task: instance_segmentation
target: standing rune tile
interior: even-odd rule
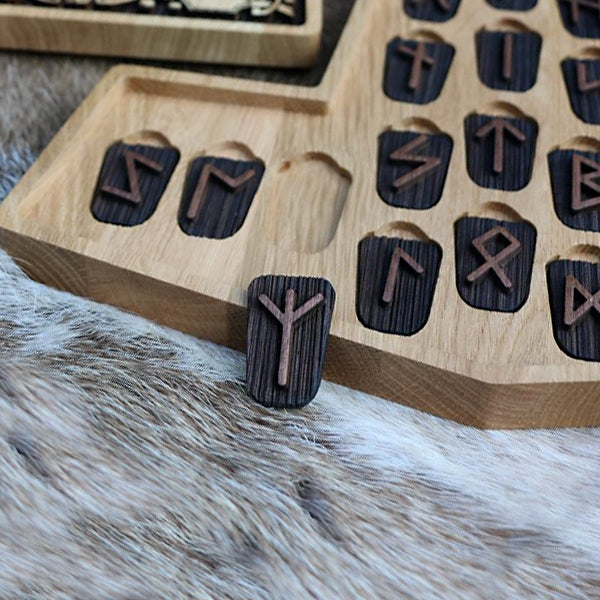
[[[424,104],[434,101],[440,94],[453,59],[454,53],[454,48],[447,44],[443,43],[406,40],[396,37],[387,45],[384,81],[384,90],[387,96],[394,100],[420,104]]]
[[[487,86],[494,89],[523,92],[531,88],[535,83],[537,76],[542,40],[539,34],[531,32],[495,31],[480,30],[476,35],[476,47],[479,79]]]
[[[600,264],[582,261],[556,260],[547,267],[547,280],[554,337],[561,350],[571,357],[591,361],[600,361]]]
[[[436,22],[441,22],[446,21],[454,17],[456,13],[461,0],[404,0],[404,9],[407,15],[414,19],[424,20]]]
[[[436,243],[395,238],[369,236],[363,239],[359,245],[359,254],[356,313],[361,323],[367,327],[382,332],[403,335],[413,335],[425,326],[430,314],[442,257],[442,250]]]
[[[393,206],[414,209],[427,209],[438,203],[441,197],[453,148],[452,138],[444,134],[426,134],[407,131],[387,131],[379,136],[379,150],[377,184],[378,195],[387,203]]]
[[[247,388],[249,395],[264,406],[282,408],[298,408],[306,405],[313,399],[319,389],[335,298],[335,291],[327,280],[319,278],[268,275],[256,278],[250,283],[247,296],[248,307],[247,362]]]
[[[467,167],[469,175],[474,182],[483,187],[508,191],[514,191],[525,187],[531,178],[536,145],[538,128],[536,122],[527,118],[513,118],[473,114],[465,118],[465,132],[467,152]]]
[[[548,159],[555,212],[562,222],[573,229],[600,232],[600,153],[586,152],[569,149],[558,149],[548,155]]]
[[[564,27],[574,36],[586,38],[600,38],[600,0],[556,0]]]
[[[566,59],[561,64],[572,110],[579,119],[591,124],[600,124],[600,60],[586,60]]]
[[[92,200],[91,210],[93,215],[98,221],[125,226],[133,226],[143,223],[153,214],[165,190],[179,159],[179,151],[173,148],[142,145],[130,145],[118,142],[110,146],[106,152]]]
[[[264,165],[257,161],[240,161],[214,157],[202,157],[193,161],[187,175],[179,211],[178,220],[181,229],[189,235],[208,238],[221,239],[231,237],[240,229],[245,220],[264,173]]]
[[[455,222],[456,282],[458,291],[461,297],[466,303],[475,308],[503,312],[515,312],[523,306],[529,294],[537,233],[535,228],[527,222],[513,222],[473,217],[465,217]]]

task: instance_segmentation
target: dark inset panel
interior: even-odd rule
[[[600,60],[585,60],[567,59],[561,64],[572,110],[578,118],[587,123],[594,124],[600,124]]]
[[[512,118],[473,114],[465,118],[465,130],[467,157],[467,169],[472,180],[482,187],[512,191],[521,189],[527,185],[531,178],[537,138],[538,127],[535,121],[525,118]]]
[[[600,20],[599,16],[600,10],[596,0],[556,0],[564,27],[574,36],[586,38],[600,38]]]
[[[161,147],[142,145],[130,145],[118,142],[110,146],[106,152],[92,200],[91,210],[94,217],[102,222],[125,226],[133,226],[143,223],[154,213],[179,160],[179,151],[171,147]]]
[[[240,161],[214,157],[202,157],[193,161],[188,172],[178,214],[178,221],[181,228],[187,235],[217,239],[224,239],[232,236],[240,229],[245,220],[264,173],[264,165],[256,161]]]
[[[309,403],[317,393],[321,379],[335,297],[334,289],[327,280],[318,278],[267,275],[253,279],[248,289],[247,378],[248,394],[264,406],[282,408],[299,408]]]
[[[419,104],[424,104],[434,101],[440,94],[452,62],[454,54],[454,48],[448,44],[410,40],[404,40],[398,37],[390,42],[387,47],[384,80],[384,90],[387,96],[394,100]]]
[[[580,230],[600,232],[600,153],[578,151],[570,149],[554,151],[548,155],[548,160],[555,212],[561,221],[569,227]]]
[[[547,280],[554,337],[560,349],[568,355],[574,358],[591,361],[600,361],[600,264],[582,261],[558,260],[551,263],[547,269]]]
[[[427,209],[438,203],[443,191],[453,147],[452,139],[446,134],[427,134],[408,131],[387,131],[379,136],[379,150],[377,184],[378,194],[385,202],[393,206],[414,209]]]
[[[437,22],[444,22],[454,17],[460,4],[460,0],[404,0],[404,10],[409,17],[416,19]]]
[[[80,10],[100,12],[108,12],[135,15],[149,15],[161,17],[182,17],[190,19],[213,19],[219,21],[252,21],[267,23],[293,25],[303,25],[306,20],[306,11],[305,0],[274,0],[270,2],[265,2],[265,6],[253,10],[249,7],[249,3],[237,2],[213,2],[214,10],[208,10],[203,7],[199,10],[193,1],[183,0],[175,2],[148,2],[144,3],[140,0],[130,0],[125,2],[100,4],[91,0],[80,0],[76,3],[67,1],[63,4],[60,0],[0,0],[0,4],[14,4],[26,6],[46,7],[55,10]]]
[[[424,327],[429,317],[440,267],[442,255],[440,247],[432,242],[383,237],[367,237],[359,243],[358,279],[357,284],[357,315],[361,323],[368,328],[383,332],[408,336],[416,333]]]
[[[488,3],[493,7],[497,9],[503,10],[526,11],[530,10],[537,4],[537,0],[487,0]]]
[[[476,35],[476,49],[479,79],[487,86],[494,89],[522,92],[531,88],[536,82],[538,70],[542,39],[540,35],[533,32],[489,31],[481,30]]]
[[[456,284],[461,298],[472,307],[480,309],[503,312],[515,312],[523,306],[529,294],[537,233],[533,226],[525,222],[513,222],[473,217],[465,217],[455,222]]]

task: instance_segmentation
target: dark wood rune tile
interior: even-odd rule
[[[368,328],[383,332],[408,336],[416,333],[423,328],[429,318],[442,257],[442,250],[435,242],[371,236],[363,239],[359,245],[359,252],[356,311],[359,321]]]
[[[221,239],[231,237],[240,229],[245,220],[264,173],[264,167],[262,163],[254,161],[240,161],[214,157],[202,157],[193,161],[188,172],[179,210],[178,221],[182,230],[189,235],[208,238]]]
[[[434,101],[440,94],[453,59],[454,53],[454,48],[448,44],[443,43],[406,40],[396,37],[387,45],[384,81],[384,90],[387,96],[394,100],[412,103],[424,104]]]
[[[547,269],[547,280],[554,337],[561,350],[573,358],[591,361],[600,361],[600,264],[582,261],[558,260],[551,263]]]
[[[179,151],[171,147],[160,147],[144,145],[130,145],[118,142],[108,147],[92,199],[91,210],[94,217],[102,222],[125,226],[133,226],[143,223],[153,214],[165,190],[179,159]]]
[[[530,10],[537,4],[537,0],[487,0],[488,3],[493,7],[497,9],[503,10],[526,11]]]
[[[600,0],[556,0],[564,27],[574,36],[585,38],[600,38]]]
[[[569,227],[580,230],[600,232],[600,153],[585,152],[569,149],[558,149],[548,155],[548,160],[555,212],[560,220]]]
[[[385,202],[393,206],[414,209],[427,209],[438,203],[443,191],[453,147],[452,139],[446,134],[427,134],[408,131],[386,131],[379,136],[379,150],[377,184],[378,194]]]
[[[248,287],[247,388],[249,395],[264,406],[282,408],[298,408],[306,405],[313,399],[319,389],[335,298],[335,291],[328,281],[320,278],[267,275],[255,278]]]
[[[461,298],[470,306],[480,309],[503,312],[515,312],[523,306],[529,294],[537,234],[535,228],[527,222],[513,222],[473,217],[465,217],[455,222],[456,285]]]
[[[578,118],[587,123],[594,124],[600,124],[600,60],[587,60],[565,59],[561,65],[572,110]]]
[[[414,19],[424,20],[436,22],[443,22],[448,20],[455,16],[461,0],[404,0],[404,10],[408,16]]]
[[[537,123],[529,118],[513,118],[473,114],[465,118],[465,131],[467,154],[467,169],[472,180],[482,187],[512,191],[518,190],[526,186],[531,178],[538,131]]]
[[[522,92],[528,90],[536,83],[542,39],[539,34],[531,32],[495,31],[480,30],[476,35],[476,48],[479,78],[487,86],[494,89]]]

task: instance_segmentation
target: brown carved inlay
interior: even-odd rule
[[[505,80],[510,80],[512,77],[513,53],[514,43],[514,38],[512,34],[506,33],[503,38],[503,60],[502,75]]]
[[[494,132],[494,145],[493,168],[494,172],[498,174],[503,172],[504,168],[504,139],[505,131],[512,135],[515,139],[521,143],[527,139],[525,134],[510,123],[506,119],[499,117],[495,117],[485,124],[474,133],[477,138],[485,138],[489,133]]]
[[[491,229],[482,235],[473,240],[472,244],[486,261],[482,265],[467,275],[467,279],[471,284],[482,278],[489,270],[493,271],[503,285],[508,291],[512,290],[513,284],[502,268],[522,250],[522,244],[502,226],[498,226]],[[510,244],[493,256],[486,248],[486,244],[498,236],[501,236]]]
[[[585,63],[579,61],[576,66],[577,72],[577,84],[579,92],[588,92],[600,89],[600,80],[596,80],[590,81],[588,79]]]
[[[593,294],[575,277],[570,274],[566,276],[564,311],[564,324],[570,327],[574,325],[582,319],[590,310],[595,309],[600,315],[600,290]],[[575,289],[579,292],[585,301],[575,310]]]
[[[383,304],[389,304],[393,298],[399,271],[400,263],[402,260],[419,275],[424,274],[424,267],[400,247],[397,247],[393,252],[390,264],[382,298]]]
[[[101,191],[118,197],[133,204],[140,204],[143,199],[140,192],[139,181],[136,165],[139,164],[158,173],[162,172],[164,166],[136,152],[126,149],[123,154],[126,164],[126,168],[129,191],[106,184],[102,185]]]
[[[394,180],[393,184],[394,188],[398,189],[422,177],[437,167],[441,164],[441,158],[412,154],[412,152],[425,144],[428,139],[426,135],[422,134],[395,151],[390,155],[390,159],[397,161],[422,163],[419,167],[413,169],[404,175]]]
[[[582,187],[585,186],[596,193],[600,194],[600,184],[595,181],[600,175],[600,164],[590,159],[579,154],[573,154],[572,161],[572,209],[577,212],[583,210],[596,207],[600,204],[600,195],[586,199],[582,199]],[[587,173],[582,173],[582,164],[590,167],[594,171]]]
[[[286,293],[285,302],[285,307],[283,312],[278,308],[266,294],[261,294],[258,299],[261,303],[274,317],[282,325],[282,334],[278,373],[278,385],[282,387],[287,387],[289,382],[290,374],[290,358],[293,339],[293,329],[295,324],[304,317],[306,316],[324,300],[324,296],[320,293],[315,295],[298,308],[294,310],[296,299],[296,291],[292,289],[288,289]]]
[[[214,165],[210,164],[206,164],[203,168],[197,186],[186,214],[187,219],[192,220],[196,219],[204,201],[208,190],[208,184],[211,176],[216,178],[223,182],[232,190],[236,190],[250,180],[255,177],[256,173],[253,169],[249,169],[237,177],[232,177]]]
[[[399,44],[397,47],[397,51],[413,58],[413,62],[410,76],[408,84],[409,89],[414,90],[418,89],[420,87],[422,76],[423,66],[433,66],[435,62],[433,58],[427,55],[425,42],[419,41],[414,49],[404,44]]]

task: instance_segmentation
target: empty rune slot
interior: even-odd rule
[[[419,104],[424,104],[434,101],[441,92],[454,56],[454,49],[451,45],[440,42],[428,42],[417,40],[404,40],[398,37],[390,42],[387,47],[384,80],[384,90],[386,95],[394,100]]]
[[[267,239],[279,248],[306,254],[316,253],[326,248],[334,238],[346,203],[352,180],[350,173],[339,165],[334,158],[323,153],[311,152],[284,161],[276,171],[272,173],[269,179],[269,199],[261,205],[261,230]]]
[[[480,309],[503,312],[515,312],[523,306],[529,295],[537,234],[535,228],[527,222],[514,222],[474,217],[464,217],[455,223],[456,283],[460,297],[470,306]]]
[[[392,206],[413,209],[427,209],[439,203],[443,190],[453,147],[452,139],[446,134],[429,134],[406,131],[386,131],[379,136],[379,152],[377,182],[377,190],[380,198]]]
[[[587,152],[570,149],[558,149],[549,154],[548,159],[554,206],[558,218],[566,225],[574,229],[596,232],[600,232],[600,152]]]
[[[600,38],[600,0],[556,0],[563,25],[574,36],[585,38]]]
[[[328,281],[322,278],[267,275],[254,279],[248,287],[247,388],[249,395],[262,405],[281,408],[299,408],[309,403],[317,393],[320,384],[336,292]]]
[[[425,326],[430,314],[442,257],[442,250],[435,242],[384,237],[370,236],[363,239],[359,245],[359,252],[356,311],[359,320],[365,327],[382,332],[407,336],[415,334]]]
[[[547,270],[547,280],[554,337],[561,350],[571,357],[591,361],[600,361],[600,264],[585,261],[557,260],[549,264]]]
[[[476,48],[479,79],[487,86],[494,89],[521,92],[529,89],[536,83],[542,41],[541,36],[535,32],[515,31],[489,31],[483,30],[476,33]]]
[[[179,151],[175,148],[144,145],[132,145],[116,142],[107,150],[94,193],[91,208],[93,216],[99,221],[123,226],[133,226],[143,223],[154,213],[179,160]]]
[[[527,118],[512,118],[500,116],[473,114],[465,118],[465,131],[467,155],[467,167],[469,175],[474,182],[483,187],[508,191],[516,191],[526,186],[531,179],[537,139],[538,127],[534,120]]]
[[[404,0],[404,9],[407,15],[412,18],[417,19],[436,22],[444,22],[454,17],[460,4],[460,0]]]
[[[573,59],[565,59],[561,65],[572,110],[578,118],[587,123],[594,124],[600,124],[600,59],[581,60]]]
[[[178,220],[181,229],[187,234],[192,236],[216,239],[223,239],[233,236],[243,225],[259,186],[264,172],[264,165],[257,161],[241,161],[215,157],[202,157],[193,161],[187,175],[179,211]]]

